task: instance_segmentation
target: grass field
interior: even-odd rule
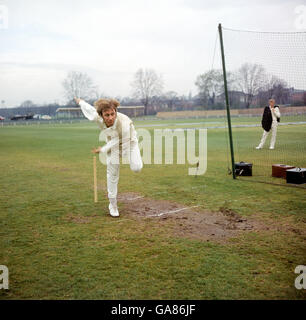
[[[121,217],[115,220],[109,216],[105,188],[105,167],[98,162],[99,203],[94,204],[93,197],[92,155],[89,149],[99,145],[97,126],[89,122],[68,124],[0,127],[1,190],[0,197],[0,265],[6,265],[9,269],[10,290],[0,290],[0,299],[306,299],[305,290],[297,290],[294,285],[296,265],[306,265],[305,227],[306,217],[306,189],[296,188],[233,179],[227,173],[228,158],[226,137],[224,129],[208,129],[208,166],[205,174],[196,178],[187,174],[188,165],[145,165],[140,175],[132,173],[127,165],[123,165],[120,170],[119,193],[133,192],[155,200],[170,200],[185,206],[199,205],[203,210],[218,212],[221,207],[230,210],[245,218],[254,217],[271,228],[257,231],[251,230],[222,242],[214,241],[203,241],[171,233],[171,222],[157,223],[157,219],[137,219],[125,213],[125,203],[119,203]],[[239,161],[252,161],[262,164],[268,164],[272,162],[295,161],[296,155],[301,166],[306,164],[306,125],[280,126],[277,144],[279,148],[273,155],[266,150],[253,150],[262,133],[260,127],[237,128],[234,133],[238,141]],[[210,119],[168,120],[141,120],[135,122],[137,128],[179,128],[206,127],[226,124],[223,118]],[[236,118],[233,123],[239,124],[259,122],[254,118]],[[299,140],[298,149],[291,143],[297,136]],[[254,166],[254,177],[261,174]]]

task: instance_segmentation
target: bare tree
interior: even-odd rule
[[[215,97],[221,94],[223,89],[223,83],[222,72],[218,70],[211,70],[207,72],[198,76],[195,85],[198,87],[199,95],[204,105],[213,105],[215,101]]]
[[[289,103],[290,97],[290,90],[287,85],[286,81],[283,80],[273,75],[270,78],[260,90],[259,89],[258,96],[258,103],[262,106],[266,105],[268,100],[271,98],[275,99],[277,103],[281,104],[285,104]]]
[[[178,94],[174,91],[169,91],[165,93],[163,97],[164,100],[167,105],[167,108],[172,111],[174,110],[175,104],[178,99]]]
[[[20,104],[20,107],[27,108],[35,107],[36,105],[30,100],[26,100]]]
[[[141,67],[135,74],[134,80],[131,84],[133,91],[133,97],[140,99],[144,107],[144,112],[146,116],[148,112],[148,107],[150,103],[153,96],[159,96],[162,92],[163,86],[163,82],[161,76],[158,76],[156,72],[152,69],[145,69],[144,71]]]
[[[198,76],[195,84],[198,88],[199,96],[203,104],[207,106],[215,105],[216,99],[218,97],[224,95],[224,85],[223,74],[221,70],[212,69],[212,70]],[[233,81],[232,74],[228,72],[227,77],[227,82],[229,91],[232,86]]]
[[[88,100],[92,98],[95,94],[97,92],[97,88],[93,83],[92,79],[85,73],[73,71],[72,71],[68,73],[67,77],[62,83],[63,86],[65,91],[64,93],[68,101],[73,101],[74,97],[79,97]]]
[[[265,70],[263,66],[257,64],[245,63],[237,70],[236,76],[236,83],[239,89],[244,93],[245,107],[249,108],[251,104],[254,97],[265,84],[266,83],[265,76]]]
[[[271,76],[271,77],[267,85],[268,96],[268,100],[269,98],[273,98],[278,102],[276,103],[284,104],[289,103],[290,91],[288,87],[288,85],[285,80],[283,80],[275,76]]]
[[[34,109],[32,108],[37,106],[30,100],[26,100],[20,104],[20,108],[24,110],[24,112],[28,113],[32,111],[30,110]]]

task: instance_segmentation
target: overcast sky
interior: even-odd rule
[[[194,83],[197,75],[211,69],[218,22],[227,28],[262,31],[306,31],[306,18],[299,8],[306,4],[305,0],[260,0],[254,1],[194,0],[45,0],[0,0],[0,104],[3,99],[7,107],[15,106],[28,99],[36,103],[64,102],[62,82],[69,71],[85,71],[99,87],[99,91],[109,96],[123,96],[131,94],[131,83],[134,73],[140,68],[152,68],[164,77],[165,91],[173,90],[181,94],[197,93]],[[214,64],[218,65],[220,57],[217,51]],[[6,8],[8,12],[7,18],[5,14]]]

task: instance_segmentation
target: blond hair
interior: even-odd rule
[[[117,100],[113,99],[99,99],[94,103],[95,109],[96,107],[97,112],[101,117],[103,113],[103,112],[107,110],[108,109],[114,109],[117,113],[117,108],[120,104]]]

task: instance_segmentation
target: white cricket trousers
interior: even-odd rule
[[[111,199],[116,199],[117,195],[117,189],[119,178],[119,170],[120,164],[113,164],[111,161],[111,156],[107,156],[107,180],[108,198]],[[130,146],[130,169],[134,172],[138,172],[142,170],[143,164],[138,144],[138,142],[131,141]]]
[[[277,121],[274,121],[273,120],[271,129],[272,133],[270,144],[270,148],[274,148],[276,140],[277,128]],[[268,136],[270,131],[269,132],[264,130],[260,143],[258,147],[262,148],[264,145]]]

